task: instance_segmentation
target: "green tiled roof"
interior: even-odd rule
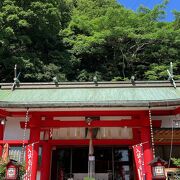
[[[70,107],[75,106],[79,107],[86,106],[84,107],[93,106],[144,106],[148,106],[149,104],[153,104],[157,106],[165,105],[168,103],[172,105],[180,105],[180,87],[175,88],[171,86],[145,86],[128,86],[115,85],[111,86],[109,85],[94,86],[86,84],[88,86],[66,86],[56,88],[54,87],[45,87],[45,86],[38,88],[33,86],[24,88],[18,88],[13,91],[9,88],[5,88],[0,90],[0,107]]]

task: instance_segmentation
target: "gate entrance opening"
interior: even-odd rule
[[[133,167],[132,154],[131,150],[127,148],[115,147],[94,147],[95,165],[95,173],[96,180],[132,180],[133,178]],[[57,148],[57,149],[53,151],[52,158],[51,180],[67,180],[71,177],[73,177],[73,180],[83,180],[83,178],[88,176],[88,147],[82,147],[74,148],[76,147],[71,148],[68,147],[64,148]]]

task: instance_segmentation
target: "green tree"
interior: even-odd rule
[[[65,73],[64,68],[69,63],[66,60],[68,56],[62,42],[62,38],[58,36],[59,32],[66,23],[64,19],[62,20],[64,16],[63,8],[60,8],[62,4],[66,7],[66,3],[62,0],[60,4],[59,1],[47,0],[49,1],[41,0],[26,1],[10,0],[2,0],[0,7],[0,31],[0,60],[0,69],[1,81],[12,81],[13,75],[13,70],[14,64],[18,64],[19,69],[22,75],[21,79],[27,81],[46,81],[50,80],[54,76],[65,77]],[[65,11],[67,12],[68,6]]]
[[[98,72],[103,80],[126,79],[131,77],[131,75],[135,75],[137,79],[146,79],[144,78],[152,79],[145,72],[149,70],[154,71],[151,66],[154,62],[158,65],[167,66],[171,61],[177,63],[179,60],[179,30],[174,28],[174,23],[169,23],[158,21],[163,17],[164,13],[163,9],[166,7],[166,0],[163,4],[155,6],[152,10],[144,7],[140,7],[137,13],[126,9],[112,0],[108,0],[104,1],[100,0],[78,0],[72,13],[72,18],[67,28],[63,31],[64,35],[64,42],[68,48],[69,48],[75,62],[76,62],[74,67],[72,63],[72,69],[78,69],[74,75],[68,77],[74,78],[76,76],[77,80],[86,73],[86,77],[94,72]],[[162,79],[161,74],[160,76],[156,75],[156,79]],[[165,74],[163,76],[165,79]]]
[[[139,80],[145,79],[152,80],[164,79],[168,78],[166,69],[172,61],[175,67],[174,70],[175,78],[179,79],[180,66],[179,62],[180,52],[180,37],[179,12],[174,11],[175,19],[173,22],[163,22],[164,10],[168,1],[164,1],[161,5],[156,5],[152,10],[141,6],[137,12],[127,9],[121,5],[115,0],[23,0],[2,0],[0,3],[0,76],[2,82],[12,81],[13,77],[13,67],[17,63],[22,75],[20,80],[25,81],[51,81],[53,76],[57,76],[62,81],[91,81],[96,73],[99,80],[109,81],[114,80],[127,80],[133,75]]]

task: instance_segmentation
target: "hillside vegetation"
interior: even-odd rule
[[[51,81],[55,75],[61,81],[91,81],[95,73],[99,80],[105,81],[128,80],[133,74],[137,80],[166,80],[168,76],[166,71],[169,67],[169,63],[173,62],[175,78],[179,80],[180,64],[180,12],[174,12],[175,20],[172,22],[164,22],[163,19],[166,2],[156,6],[151,10],[141,6],[137,12],[127,9],[113,0],[0,0],[0,82],[12,82],[14,74],[13,71],[15,63],[19,65],[17,70],[21,72],[20,81],[26,82],[31,81]]]

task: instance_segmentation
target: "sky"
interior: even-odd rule
[[[124,6],[129,9],[131,9],[136,11],[139,6],[142,5],[152,9],[154,5],[159,4],[164,0],[117,0],[118,2]],[[165,10],[167,14],[165,18],[166,19],[164,20],[169,22],[174,20],[174,18],[172,12],[174,10],[180,11],[180,0],[169,0],[169,2],[166,9]]]

